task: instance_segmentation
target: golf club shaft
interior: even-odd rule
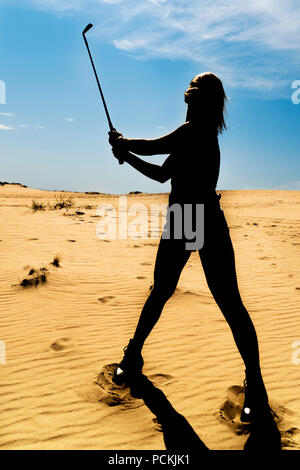
[[[107,107],[103,93],[101,87],[92,57],[91,54],[87,40],[84,34],[83,35],[83,36],[88,52],[93,69],[97,83],[102,100],[104,108],[107,118],[110,130],[114,130]]]
[[[111,131],[115,130],[112,124],[110,117],[105,100],[101,87],[95,67],[94,63],[89,47],[85,34],[87,31],[93,27],[94,26],[90,23],[85,29],[82,34],[84,39],[85,43],[89,56],[93,69],[94,73],[97,83],[102,100],[104,108],[107,118],[110,130]],[[123,164],[124,162],[123,160],[119,160],[119,164]]]

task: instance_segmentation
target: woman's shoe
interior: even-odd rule
[[[275,421],[278,417],[269,405],[267,393],[261,375],[254,376],[246,373],[246,378],[244,381],[245,395],[244,404],[241,415],[241,421],[244,422],[250,423],[250,435],[244,446],[244,450],[250,452],[269,452],[273,453],[281,450],[281,436]]]
[[[132,379],[137,374],[141,373],[144,363],[141,353],[140,349],[136,345],[133,339],[130,339],[129,343],[124,349],[124,355],[122,360],[119,364],[115,371],[112,379],[115,384],[119,386],[123,385],[128,379]]]
[[[273,410],[269,407],[267,394],[262,378],[259,376],[250,378],[246,371],[246,378],[244,381],[245,397],[240,419],[243,422],[252,422],[255,420],[255,416],[265,412],[270,412],[274,414]]]
[[[252,421],[253,413],[252,406],[250,406],[249,394],[248,391],[247,384],[247,380],[245,379],[243,383],[244,385],[245,395],[243,408],[242,408],[240,420],[243,422],[250,422]]]

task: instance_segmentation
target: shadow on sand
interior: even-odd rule
[[[145,375],[141,374],[135,377],[133,382],[129,383],[131,394],[133,397],[142,399],[151,412],[156,416],[158,422],[161,426],[165,445],[167,450],[180,450],[201,452],[205,453],[210,451],[196,433],[185,417],[177,412],[160,389],[156,388],[150,380]]]

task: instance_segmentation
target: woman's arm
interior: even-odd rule
[[[169,154],[173,152],[178,148],[178,144],[184,139],[188,123],[185,123],[172,132],[166,135],[156,139],[126,139],[119,133],[113,130],[110,134],[110,138],[109,140],[112,145],[121,149],[119,150],[130,151],[142,155]]]
[[[144,175],[158,182],[163,183],[167,181],[170,177],[162,166],[157,165],[146,162],[135,155],[129,152],[120,151],[114,148],[113,149],[113,153],[117,159],[122,160],[130,164],[131,166]]]

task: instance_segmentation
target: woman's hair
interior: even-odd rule
[[[218,133],[222,133],[227,127],[225,121],[225,103],[228,98],[225,93],[222,82],[215,74],[208,72],[195,76],[190,83],[189,87],[185,93],[185,101],[188,105],[187,120],[215,127]]]

